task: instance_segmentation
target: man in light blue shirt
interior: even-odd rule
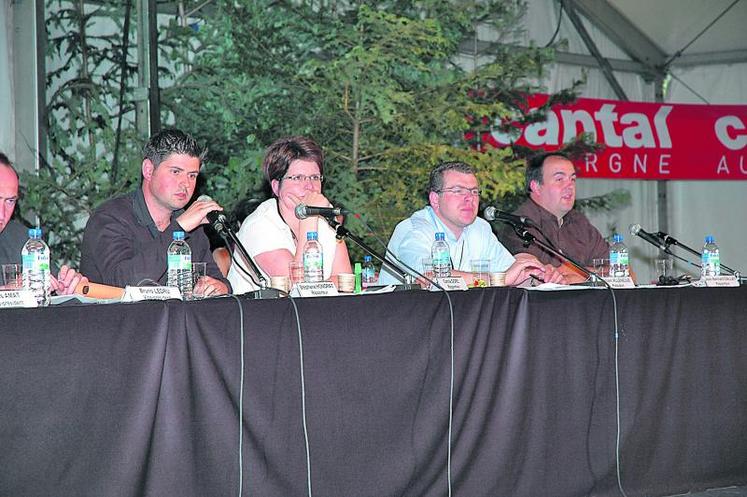
[[[475,275],[471,271],[471,261],[479,259],[491,261],[491,271],[506,272],[506,285],[520,285],[533,276],[545,282],[563,283],[565,278],[550,265],[541,264],[533,255],[519,253],[515,258],[498,240],[487,221],[477,217],[479,202],[479,185],[473,169],[464,163],[456,162],[445,162],[431,170],[429,185],[429,205],[414,214],[397,225],[388,244],[388,249],[402,261],[414,269],[422,272],[422,259],[430,259],[430,251],[437,232],[444,232],[450,251],[452,266],[452,276],[460,276],[471,282]],[[401,283],[400,277],[384,267],[379,278],[379,284],[394,284]]]

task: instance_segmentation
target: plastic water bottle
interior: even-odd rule
[[[437,232],[435,235],[435,240],[431,249],[431,255],[434,273],[435,278],[442,278],[449,277],[451,268],[450,255],[449,247],[445,239],[445,233],[441,232]]]
[[[167,255],[167,262],[168,266],[167,273],[167,286],[178,288],[184,300],[191,299],[193,286],[192,281],[191,250],[184,238],[186,234],[182,231],[173,231],[173,240],[168,248]]]
[[[304,277],[304,282],[319,282],[323,281],[323,251],[318,239],[318,233],[314,230],[307,233],[307,240],[304,246],[303,255]]]
[[[372,257],[369,255],[365,255],[362,267],[362,271],[361,284],[364,289],[368,287],[369,285],[372,286],[376,284],[376,271],[374,266],[372,262]]]
[[[630,276],[629,265],[629,256],[627,247],[623,242],[623,236],[619,234],[614,234],[613,239],[613,243],[610,248],[610,272],[613,277],[626,277]]]
[[[718,246],[716,245],[714,237],[710,235],[705,237],[705,244],[702,251],[701,264],[701,277],[714,276],[720,276],[720,255]]]
[[[21,250],[23,274],[22,272],[23,288],[31,290],[39,306],[49,306],[51,289],[50,270],[50,252],[48,246],[42,239],[42,232],[41,228],[32,228],[28,230],[29,238]]]

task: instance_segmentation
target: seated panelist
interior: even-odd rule
[[[323,271],[325,281],[340,273],[352,273],[347,247],[344,241],[336,239],[334,231],[322,217],[310,216],[302,220],[296,217],[295,210],[299,204],[320,207],[332,207],[322,192],[324,160],[322,149],[311,139],[300,136],[280,138],[268,147],[262,165],[265,177],[271,188],[273,197],[261,203],[242,223],[237,236],[265,277],[289,275],[289,263],[293,261],[302,262],[304,245],[309,232],[316,232],[323,251]],[[236,294],[258,289],[256,285],[234,262],[227,275]],[[241,264],[247,271],[252,272],[245,264]],[[241,261],[240,256],[234,255]]]
[[[531,277],[550,283],[566,283],[565,279],[551,265],[543,264],[530,254],[517,254],[515,258],[497,239],[487,221],[477,217],[480,191],[478,180],[472,167],[462,162],[444,162],[431,170],[428,188],[428,205],[397,225],[388,244],[388,249],[407,265],[417,270],[421,269],[422,259],[431,259],[431,249],[436,232],[443,232],[449,247],[452,266],[451,275],[461,277],[470,282],[476,277],[470,266],[473,259],[489,260],[495,264],[498,271],[506,272],[506,284],[517,285],[529,283]],[[379,284],[400,284],[400,277],[384,266],[379,277]]]
[[[121,287],[128,285],[165,284],[167,277],[167,249],[173,239],[173,231],[183,231],[192,253],[192,262],[206,262],[206,277],[200,279],[194,290],[208,296],[230,293],[230,285],[220,272],[212,257],[208,239],[201,225],[207,224],[206,214],[223,209],[213,200],[197,200],[185,209],[193,195],[205,152],[190,135],[176,129],[166,129],[152,136],[143,149],[142,174],[142,185],[134,191],[103,203],[88,220],[83,237],[81,268],[92,282]]]
[[[19,176],[6,154],[0,153],[0,264],[21,264],[21,251],[28,238],[28,230],[19,222],[12,219],[19,196]],[[73,293],[79,284],[88,282],[87,278],[67,266],[63,265],[55,276],[53,270],[50,278],[52,291],[60,295]]]

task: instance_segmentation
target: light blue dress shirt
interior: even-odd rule
[[[431,207],[427,206],[401,222],[396,226],[387,248],[406,264],[418,271],[422,271],[422,260],[430,258],[431,247],[435,239],[435,232],[443,232],[449,246],[453,270],[471,272],[471,261],[475,259],[486,259],[491,261],[491,271],[506,271],[516,260],[498,240],[487,221],[479,217],[470,225],[464,228],[460,237],[456,238],[437,216]],[[402,283],[401,278],[384,266],[380,272],[379,285]]]

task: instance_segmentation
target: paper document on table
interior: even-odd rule
[[[99,299],[77,294],[72,294],[70,295],[66,295],[52,296],[50,302],[51,305],[57,305],[65,303],[70,301],[74,301],[87,304],[90,303],[102,304],[109,303],[117,303],[121,302],[121,298],[105,299]]]

